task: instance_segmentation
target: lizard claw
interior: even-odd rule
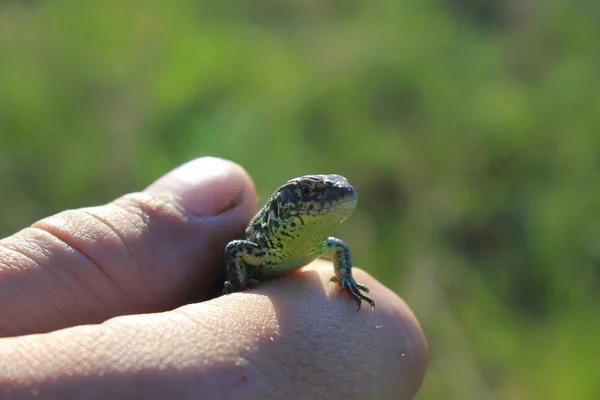
[[[230,294],[233,290],[233,286],[230,281],[225,281],[224,284],[223,291],[222,289],[222,294],[225,295]]]
[[[334,282],[339,284],[340,288],[339,293],[341,293],[345,290],[347,290],[351,296],[356,302],[358,306],[357,312],[361,309],[362,300],[370,304],[373,311],[375,308],[375,302],[370,298],[361,292],[361,290],[367,293],[369,292],[369,289],[365,286],[354,281],[353,277],[344,278],[340,278],[334,275],[330,280],[330,282]]]
[[[246,282],[240,282],[237,286],[237,290],[235,289],[233,284],[229,281],[225,281],[222,293],[224,295],[232,293],[238,291],[243,291],[243,290],[247,291],[260,282],[261,281],[259,281],[255,279],[250,279]]]

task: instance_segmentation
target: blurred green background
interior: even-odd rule
[[[284,180],[307,173],[338,173],[347,176],[359,193],[359,210],[337,233],[351,245],[354,261],[398,292],[414,309],[427,335],[431,354],[430,371],[417,399],[600,399],[599,354],[600,216],[600,83],[600,3],[588,1],[399,0],[243,1],[65,1],[0,1],[0,235],[8,235],[46,215],[68,208],[98,204],[143,187],[183,162],[206,154],[228,158],[242,164],[253,176],[263,201]]]

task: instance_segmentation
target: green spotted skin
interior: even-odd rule
[[[292,179],[275,191],[263,207],[249,223],[242,238],[228,243],[225,249],[225,257],[227,280],[224,285],[223,293],[229,293],[248,289],[257,283],[301,267],[320,257],[333,260],[335,274],[330,280],[339,284],[340,292],[347,290],[360,308],[362,301],[366,301],[374,310],[375,302],[362,292],[369,293],[368,288],[356,282],[352,275],[352,262],[349,248],[342,240],[329,236],[337,226],[350,216],[356,207],[357,197],[355,190],[343,176],[333,175],[308,175]]]

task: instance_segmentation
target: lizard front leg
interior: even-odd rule
[[[341,240],[334,237],[328,237],[321,245],[319,249],[320,257],[332,259],[334,266],[335,275],[329,280],[340,284],[340,292],[346,289],[358,304],[359,311],[363,300],[370,304],[373,310],[375,307],[375,302],[370,298],[361,292],[361,290],[368,293],[369,289],[365,286],[356,282],[352,275],[352,266],[351,255],[348,246]]]
[[[252,266],[245,260],[250,259],[256,259],[256,254],[259,250],[258,245],[248,240],[233,240],[226,245],[225,252],[225,264],[227,281],[224,282],[223,294],[226,294],[247,289],[257,281],[252,278],[249,269]]]

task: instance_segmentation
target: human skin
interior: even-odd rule
[[[263,283],[249,291],[214,298],[214,290],[222,276],[224,244],[239,236],[257,208],[255,189],[246,171],[230,161],[201,157],[165,175],[141,193],[127,195],[104,206],[62,212],[42,220],[0,242],[0,399],[23,398],[50,399],[155,399],[167,398],[240,399],[410,399],[422,384],[427,366],[427,347],[421,328],[409,308],[399,297],[362,270],[354,268],[355,279],[369,287],[378,307],[373,313],[368,307],[357,313],[355,302],[328,280],[334,271],[330,262],[318,261],[286,276]]]

